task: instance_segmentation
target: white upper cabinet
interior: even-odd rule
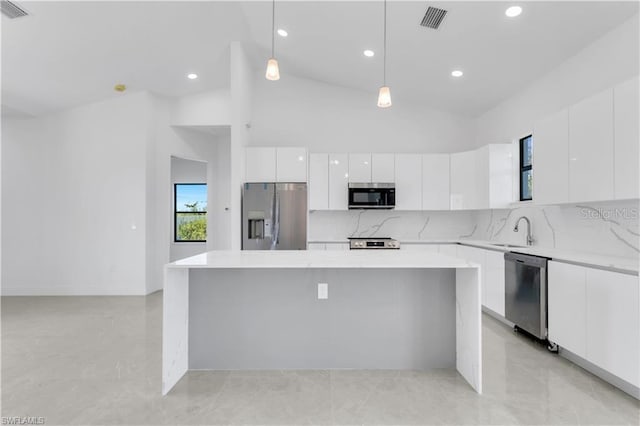
[[[636,386],[640,386],[640,336],[638,332],[639,318],[639,310],[638,277],[624,274],[594,269],[586,268],[586,300],[587,359],[591,362]]]
[[[348,181],[349,175],[348,154],[329,154],[329,209],[332,210],[347,210],[348,206]]]
[[[309,210],[327,210],[329,207],[329,154],[313,153],[309,155]]]
[[[512,144],[492,144],[488,146],[489,165],[488,178],[489,179],[480,183],[488,185],[489,200],[484,204],[491,208],[502,208],[507,207],[515,200],[513,197],[513,161],[514,153]]]
[[[371,154],[371,181],[377,183],[393,183],[395,178],[395,154]]]
[[[555,114],[540,121],[534,126],[533,141],[533,201],[538,204],[545,204],[566,203],[569,199],[569,171],[568,167],[569,155],[569,115],[567,109],[563,109]]]
[[[307,182],[307,153],[306,148],[294,147],[278,147],[276,150],[276,182]]]
[[[245,182],[307,182],[307,155],[306,148],[294,147],[245,147]]]
[[[422,157],[422,210],[450,210],[450,158],[449,154],[424,154]]]
[[[634,78],[614,88],[614,151],[615,155],[614,194],[616,199],[624,199],[639,198],[639,152],[640,139],[639,122],[640,113],[638,105],[639,101],[640,86],[638,78]]]
[[[348,161],[349,162],[348,169],[349,174],[348,179],[349,182],[366,183],[371,182],[371,154],[348,154]]]
[[[452,210],[473,209],[476,203],[476,151],[468,151],[459,153],[451,154],[450,159],[450,205]]]
[[[395,173],[396,195],[396,210],[422,210],[422,156],[417,154],[395,154]]]
[[[247,147],[245,150],[245,182],[276,182],[276,148],[272,147]]]
[[[608,200],[614,199],[614,190],[613,105],[613,90],[608,90],[584,100],[574,105],[569,108],[569,202]],[[541,172],[536,168],[534,172],[534,176]]]

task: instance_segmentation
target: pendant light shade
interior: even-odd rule
[[[272,38],[272,45],[271,56],[268,61],[265,76],[267,80],[276,81],[280,79],[279,66],[274,54],[275,38],[275,0],[272,0],[272,33],[271,31]]]
[[[383,60],[383,86],[379,90],[377,106],[381,108],[389,108],[392,104],[390,90],[386,83],[386,57],[387,35],[387,2],[388,1],[384,0],[384,37]]]
[[[386,108],[392,106],[391,96],[390,92],[390,88],[388,86],[384,86],[379,89],[379,92],[377,106],[381,108]]]
[[[276,81],[280,79],[280,76],[278,63],[276,59],[271,57],[268,61],[267,65],[266,74],[265,76],[267,80]]]

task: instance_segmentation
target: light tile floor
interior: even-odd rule
[[[145,297],[2,297],[2,325],[1,416],[44,416],[47,424],[283,424],[291,425],[312,424],[407,424],[536,424],[625,424],[640,425],[640,403],[578,367],[524,338],[489,317],[483,317],[484,395],[477,395],[454,370],[417,371],[291,371],[189,372],[167,397],[160,396],[162,293]]]

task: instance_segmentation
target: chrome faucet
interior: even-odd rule
[[[526,220],[527,227],[526,244],[529,246],[533,244],[533,238],[531,234],[531,224],[530,220],[526,217],[525,216],[521,216],[516,222],[513,231],[518,233],[519,229],[519,224],[522,219]]]

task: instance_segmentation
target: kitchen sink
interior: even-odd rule
[[[509,248],[527,248],[527,246],[516,245],[512,244],[502,243],[491,243],[491,245],[500,247]]]

